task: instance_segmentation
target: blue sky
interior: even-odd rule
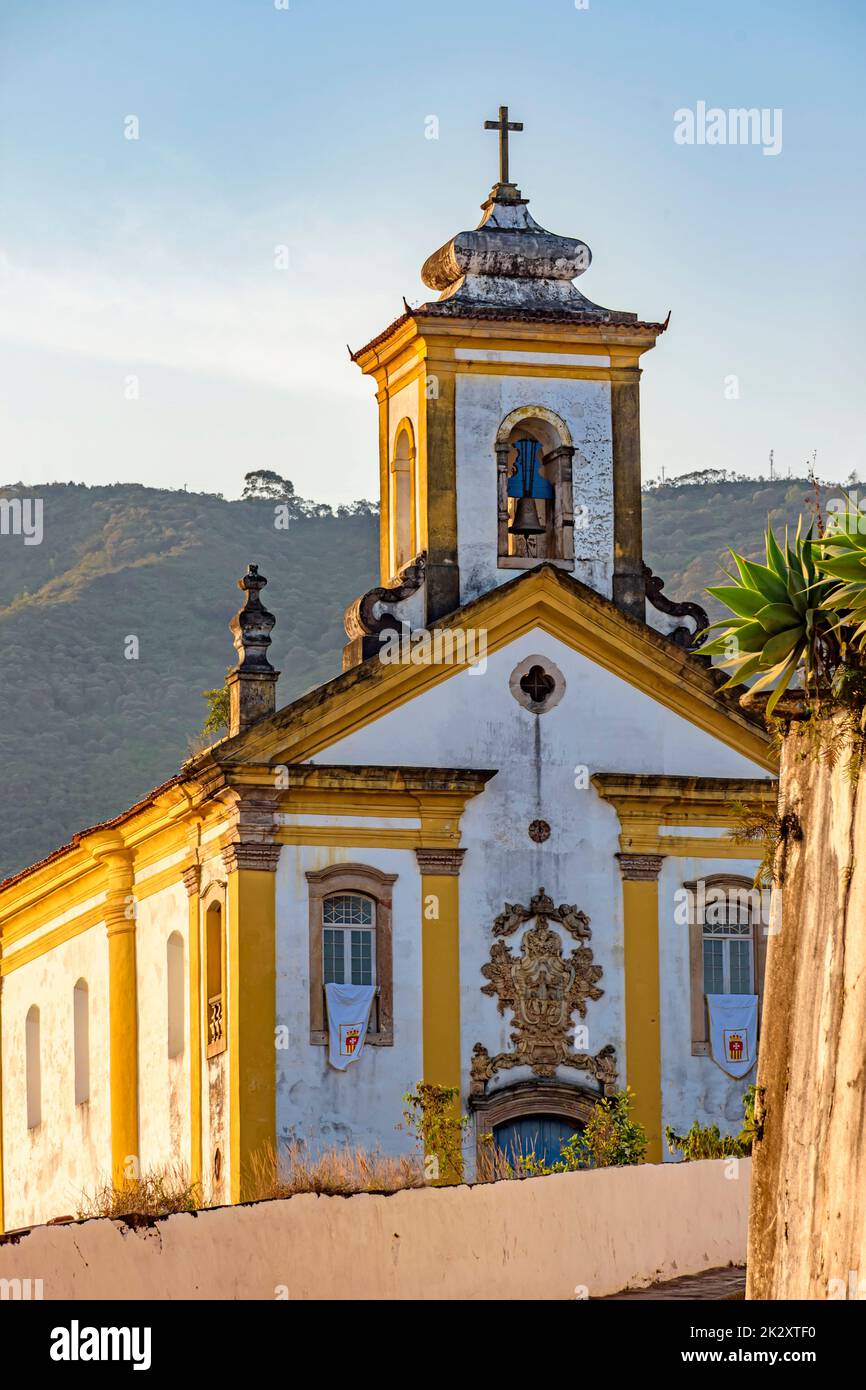
[[[267,0],[82,0],[60,7],[5,0],[0,21],[0,481],[135,481],[238,495],[246,470],[267,466],[291,478],[301,493],[334,502],[376,493],[376,420],[370,384],[347,360],[345,345],[365,342],[425,291],[418,277],[423,259],[449,236],[474,224],[496,172],[496,139],[481,128],[503,102],[527,128],[512,141],[512,171],[542,226],[587,240],[595,258],[579,287],[595,301],[656,320],[672,309],[671,329],[643,364],[643,459],[647,478],[710,466],[762,472],[772,447],[780,470],[797,469],[817,448],[819,474],[836,478],[863,467],[863,82],[865,9],[859,0],[726,0],[588,0],[446,0],[429,4],[376,0],[290,0],[288,11]],[[782,108],[782,151],[770,158],[757,146],[684,146],[674,143],[674,111],[701,102],[720,107]],[[288,246],[289,269],[274,268],[274,247]],[[139,120],[139,140],[124,139],[124,120]],[[429,115],[439,118],[439,139],[424,138]],[[738,378],[739,399],[727,399],[730,376]]]

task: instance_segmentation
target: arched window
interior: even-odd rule
[[[87,982],[80,978],[74,986],[73,996],[74,1070],[74,1092],[76,1105],[87,1103],[90,1098],[90,1054],[89,1031],[89,992]]]
[[[689,894],[689,942],[693,1055],[708,1055],[710,1050],[706,996],[710,994],[755,994],[762,1001],[767,941],[769,893],[754,887],[751,880],[737,875],[716,874],[684,885]]]
[[[414,483],[415,455],[414,438],[411,422],[404,419],[397,428],[391,466],[392,548],[393,573],[397,573],[414,558],[417,551],[415,532],[415,490]]]
[[[184,998],[184,950],[183,939],[177,931],[169,936],[166,949],[167,1013],[168,1058],[172,1059],[182,1056],[184,1049],[184,1023],[185,1019]]]
[[[310,917],[310,1042],[320,1044],[328,1042],[324,986],[328,983],[372,984],[378,986],[366,1042],[378,1045],[393,1045],[392,891],[396,877],[367,866],[355,864],[339,864],[308,873]]]
[[[40,1010],[33,1004],[26,1015],[25,1034],[26,1103],[27,1111],[27,1129],[33,1129],[40,1125],[42,1118],[41,1055],[40,1026]]]
[[[206,1056],[211,1057],[225,1050],[227,1044],[225,982],[225,937],[223,903],[221,899],[210,902],[205,908],[205,975],[207,988],[206,1041]]]
[[[496,437],[498,502],[498,563],[500,568],[527,568],[544,559],[557,561],[563,568],[574,569],[574,491],[572,474],[574,450],[570,433],[564,421],[545,407],[522,407],[513,411],[503,420]]]
[[[323,906],[323,959],[324,983],[368,985],[376,983],[375,966],[375,901],[369,897],[355,893],[350,894],[342,893],[325,898]]]

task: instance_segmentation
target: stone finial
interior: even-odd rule
[[[276,705],[276,683],[279,673],[270,664],[267,654],[271,641],[270,634],[276,619],[262,604],[260,594],[268,579],[258,573],[258,565],[250,564],[246,573],[238,582],[238,587],[247,594],[244,604],[229,624],[238,658],[237,665],[230,671],[227,680],[230,699],[230,736],[235,736],[260,719],[274,712]]]

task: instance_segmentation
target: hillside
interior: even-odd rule
[[[374,582],[377,565],[377,520],[369,515],[304,516],[284,531],[275,530],[273,503],[120,485],[108,487],[58,484],[42,487],[44,536],[41,544],[25,546],[21,535],[0,534],[0,767],[0,878],[45,855],[76,831],[117,813],[178,769],[207,712],[200,692],[220,684],[233,655],[227,624],[241,599],[235,584],[250,560],[258,563],[270,582],[264,598],[277,618],[271,657],[282,673],[277,692],[281,704],[339,672],[344,605]],[[661,488],[645,495],[645,555],[671,597],[700,599],[704,586],[717,580],[727,543],[756,557],[768,512],[776,524],[794,523],[810,492],[807,481],[771,484],[735,483]],[[138,639],[138,660],[124,657],[131,635]],[[0,490],[5,498],[28,495],[20,487]]]

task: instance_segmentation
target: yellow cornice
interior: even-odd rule
[[[3,952],[0,958],[0,976],[6,975],[97,925],[105,921],[106,907],[102,904],[93,907],[14,950],[14,942],[3,941]]]
[[[196,776],[185,786],[173,785],[139,808],[134,808],[116,823],[79,833],[70,846],[0,891],[0,939],[9,944],[45,922],[105,890],[110,864],[127,858],[131,872],[138,872],[187,846],[192,822],[205,825],[225,814],[225,807],[215,801],[209,805],[197,805],[203,787]],[[215,781],[205,789],[208,796],[223,782],[222,774],[217,769]]]
[[[629,353],[633,360],[654,347],[658,333],[655,328],[635,325],[604,324],[450,318],[424,314],[420,311],[399,322],[380,340],[362,350],[354,359],[363,372],[379,380],[383,369],[388,373],[393,362],[409,355],[428,356],[450,352],[457,347],[490,347],[503,343],[517,350],[537,343],[542,348],[578,352],[592,346],[605,350]]]
[[[627,617],[605,599],[550,567],[543,565],[459,610],[438,625],[444,630],[486,630],[488,655],[538,626],[768,771],[778,767],[765,731],[732,706],[720,701],[712,676],[699,662],[652,630]],[[308,759],[410,699],[445,680],[468,664],[438,665],[384,664],[372,658],[251,729],[238,744],[238,756],[284,764]]]
[[[744,806],[748,811],[766,814],[776,806],[778,786],[775,780],[610,774],[600,773],[591,777],[595,790],[616,809],[621,827],[620,850],[627,853],[675,855],[685,857],[761,858],[755,847],[729,836],[707,837],[661,833],[664,825],[680,827],[736,827]]]

